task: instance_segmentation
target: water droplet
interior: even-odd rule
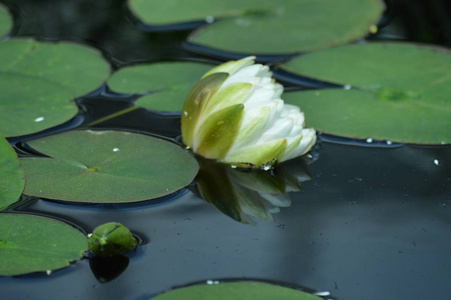
[[[433,163],[438,166],[439,165],[439,161],[436,159],[434,159]]]
[[[113,148],[113,152],[117,152],[121,149],[118,148]]]
[[[322,291],[318,292],[315,292],[314,295],[322,297],[325,297],[330,296],[330,292],[328,291]]]
[[[366,141],[368,143],[372,143],[373,141],[373,139],[371,138],[367,138]]]
[[[44,117],[39,117],[35,119],[34,122],[40,122],[44,120]]]

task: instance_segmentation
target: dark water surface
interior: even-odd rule
[[[451,295],[451,147],[404,146],[388,148],[357,146],[322,142],[316,150],[318,158],[308,166],[312,179],[302,183],[303,191],[290,193],[292,205],[273,215],[275,222],[257,221],[252,225],[241,224],[222,214],[214,207],[187,190],[182,190],[172,197],[135,206],[79,206],[33,199],[23,210],[59,217],[76,224],[88,232],[101,223],[114,221],[123,223],[144,240],[135,253],[119,261],[126,269],[120,276],[106,283],[99,282],[89,267],[97,262],[85,259],[50,275],[42,274],[0,278],[0,299],[144,299],[172,287],[203,280],[229,278],[254,278],[284,282],[318,290],[328,290],[339,300],[449,299]],[[137,62],[187,58],[209,59],[187,51],[180,44],[187,32],[146,33],[137,29],[127,16],[123,1],[4,1],[11,9],[16,19],[12,36],[29,36],[44,39],[81,41],[100,48],[115,67]],[[380,38],[400,38],[451,46],[449,3],[445,1],[399,1],[390,25],[380,31]],[[132,115],[101,126],[109,128],[126,128],[151,132],[171,137],[178,136],[178,117],[164,116],[144,111],[137,111]],[[94,119],[103,116],[108,109],[122,108],[128,105],[128,100],[117,98],[111,108],[93,103],[104,96],[95,95],[81,100],[88,109],[87,118]]]

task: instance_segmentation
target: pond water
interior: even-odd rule
[[[72,222],[88,233],[99,224],[113,221],[123,223],[142,239],[142,245],[127,257],[118,260],[118,269],[126,269],[118,277],[102,283],[96,277],[114,277],[113,271],[95,267],[103,262],[85,259],[77,262],[69,267],[52,273],[0,278],[1,295],[5,299],[144,299],[173,287],[200,281],[232,278],[272,280],[320,291],[327,290],[336,298],[342,300],[367,299],[447,299],[451,293],[451,155],[451,146],[439,146],[385,145],[325,136],[316,148],[307,167],[312,179],[302,182],[302,191],[290,193],[291,205],[273,214],[274,223],[255,219],[255,224],[242,224],[225,215],[187,189],[158,200],[135,205],[76,205],[33,199],[18,209],[52,216]],[[188,52],[179,43],[188,32],[145,33],[134,26],[126,16],[124,1],[4,1],[17,18],[12,36],[28,36],[42,39],[81,41],[100,48],[115,67],[138,62],[188,58],[201,59],[206,57]],[[449,4],[444,1],[435,1],[427,5],[421,1],[400,1],[396,3],[390,26],[380,32],[380,38],[400,38],[451,46]],[[162,115],[138,109],[131,114],[96,126],[100,128],[117,128],[138,130],[174,138],[179,135],[179,118],[175,115]],[[129,106],[129,100],[102,90],[79,101],[88,110],[77,119],[86,124],[111,112]],[[77,125],[73,121],[60,129]],[[111,269],[114,263],[107,262]]]

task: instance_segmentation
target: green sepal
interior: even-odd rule
[[[181,126],[183,143],[187,146],[193,147],[194,133],[197,123],[201,117],[208,102],[221,86],[230,74],[227,73],[215,73],[202,79],[192,88],[187,97],[182,110],[181,121]]]
[[[234,153],[229,154],[227,158],[227,162],[231,163],[235,163],[243,162],[250,163],[257,166],[267,163],[275,159],[279,161],[285,150],[287,146],[287,141],[286,138],[270,141],[265,143],[245,148],[239,150]]]
[[[244,108],[244,104],[236,104],[215,112],[206,119],[198,130],[196,144],[197,147],[196,152],[201,155],[207,158],[220,159],[225,156],[234,142],[241,124]]]

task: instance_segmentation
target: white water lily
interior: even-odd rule
[[[236,61],[231,61],[218,66],[206,73],[203,77],[193,88],[187,97],[182,112],[182,141],[195,152],[207,158],[219,160],[228,163],[247,163],[258,166],[267,164],[274,161],[282,162],[307,153],[316,141],[316,133],[314,129],[304,128],[304,115],[297,106],[287,104],[280,98],[283,91],[283,86],[275,82],[268,67],[260,64],[254,64],[255,57],[249,57]]]

